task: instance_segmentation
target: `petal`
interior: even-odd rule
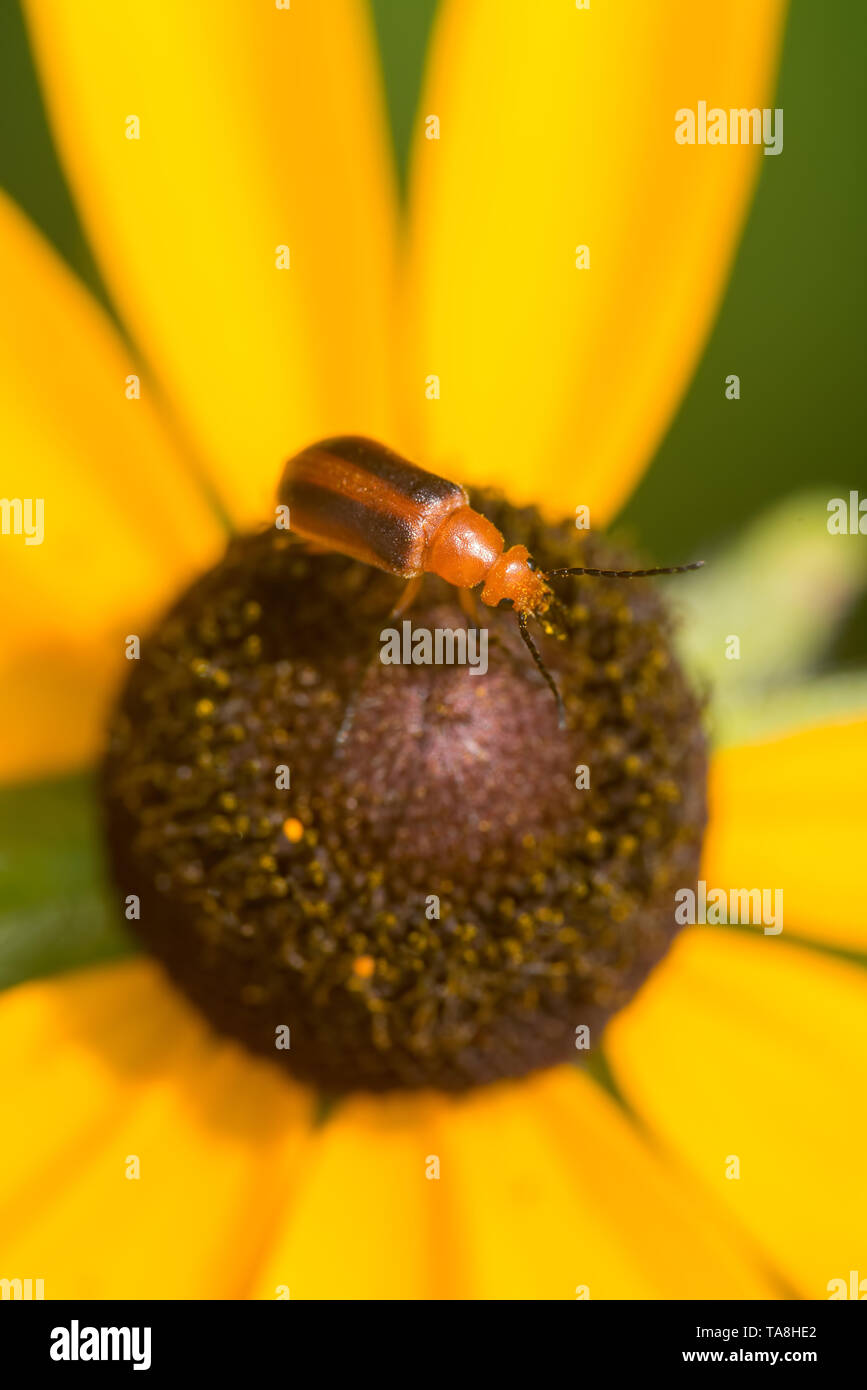
[[[575,1298],[579,1285],[589,1286],[589,1297],[769,1297],[776,1292],[710,1206],[658,1162],[617,1106],[577,1069],[563,1068],[523,1083],[486,1088],[463,1100],[355,1100],[340,1108],[320,1135],[302,1193],[266,1264],[257,1292],[271,1298],[276,1284],[289,1285],[292,1298]],[[439,1159],[439,1178],[433,1178],[433,1159]]]
[[[669,1152],[671,1165],[682,1164],[701,1183],[708,1196],[729,1210],[734,1229],[744,1229],[764,1251],[766,1258],[800,1297],[827,1299],[829,1281],[863,1267],[867,1225],[862,1163],[867,1127],[862,1099],[864,1063],[867,1052],[867,975],[858,968],[777,939],[752,937],[736,931],[701,927],[686,933],[634,1003],[612,1023],[606,1034],[606,1051],[620,1089]],[[740,1160],[740,1178],[725,1176],[734,1156]]]
[[[46,1298],[224,1298],[240,1296],[259,1260],[272,1223],[281,1216],[298,1171],[311,1119],[311,1100],[269,1068],[215,1038],[170,989],[154,964],[139,961],[21,987],[0,998],[0,1041],[5,1059],[16,1058],[0,1097],[0,1124],[16,1142],[4,1145],[0,1175],[0,1266],[44,1279]],[[140,1178],[127,1177],[132,1157],[140,1160]]]
[[[713,760],[710,782],[710,825],[705,845],[702,874],[709,886],[725,888],[761,888],[783,890],[783,931],[849,949],[867,950],[867,925],[861,899],[864,847],[867,842],[867,717],[800,730],[775,739],[720,751]]]
[[[415,441],[422,457],[463,480],[501,484],[518,500],[535,500],[557,514],[587,504],[595,527],[614,512],[652,456],[692,374],[717,308],[760,164],[758,147],[685,147],[675,142],[675,112],[700,100],[727,108],[763,106],[770,100],[780,41],[783,0],[731,0],[722,24],[716,11],[682,0],[660,5],[595,5],[583,12],[568,4],[503,6],[498,0],[446,0],[435,34],[421,116],[439,116],[441,139],[425,139],[423,121],[416,132],[406,321],[411,326],[403,395],[415,410]],[[440,376],[441,399],[425,400],[425,380],[432,373]],[[590,248],[590,270],[575,269],[578,245]]]
[[[251,1289],[253,1297],[273,1299],[281,1286],[289,1288],[291,1299],[412,1299],[436,1297],[440,1270],[433,1268],[432,1236],[444,1202],[439,1184],[425,1181],[425,1141],[430,1138],[439,1105],[427,1097],[352,1100],[341,1104],[318,1133],[304,1182],[286,1222],[275,1230],[271,1247]]]
[[[194,570],[212,560],[221,542],[220,531],[175,446],[160,424],[145,383],[141,400],[125,398],[126,376],[140,370],[109,319],[15,207],[0,195],[0,295],[6,328],[0,340],[0,442],[3,448],[3,498],[43,503],[44,537],[35,526],[30,545],[24,532],[0,537],[0,590],[19,599],[4,605],[0,651],[0,777],[11,778],[75,766],[90,757],[97,743],[106,699],[122,663],[124,636],[141,633],[150,616]]]
[[[232,0],[188,0],[178,5],[28,0],[27,13],[58,146],[108,286],[226,502],[242,521],[268,513],[282,457],[311,438],[353,430],[388,436],[386,337],[394,236],[394,197],[368,16],[356,0],[320,0],[279,11],[273,4],[242,5]],[[126,117],[139,117],[140,139],[126,139]],[[277,270],[277,248],[289,246],[290,269]]]

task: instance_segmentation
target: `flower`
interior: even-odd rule
[[[687,2],[629,13],[549,7],[527,25],[523,6],[447,4],[437,28],[423,110],[439,117],[440,140],[418,139],[406,246],[401,246],[364,11],[347,0],[277,12],[237,5],[31,4],[27,10],[56,137],[126,339],[10,204],[0,204],[0,291],[12,328],[1,345],[0,410],[9,497],[45,497],[45,547],[0,546],[4,585],[28,596],[26,608],[5,614],[2,769],[9,781],[81,765],[96,755],[128,634],[142,634],[155,613],[220,553],[223,515],[244,526],[266,518],[279,462],[300,443],[346,430],[379,437],[451,478],[503,484],[516,502],[537,501],[553,515],[587,504],[598,527],[635,483],[683,392],[718,301],[758,167],[754,149],[727,149],[719,160],[676,145],[668,124],[685,90],[714,92],[725,106],[763,106],[773,78],[783,6],[736,0],[722,29]],[[0,1275],[44,1277],[48,1297],[576,1297],[820,1297],[863,1258],[866,1215],[856,1162],[865,1126],[854,1105],[865,1047],[863,954],[864,934],[853,889],[860,842],[847,777],[865,765],[867,723],[862,716],[790,731],[718,753],[711,775],[711,826],[702,870],[707,883],[785,885],[787,930],[782,938],[707,926],[687,931],[605,1036],[605,1069],[562,1067],[447,1099],[432,1093],[350,1098],[323,1115],[314,1094],[212,1034],[146,958],[21,984],[0,998],[0,1049],[19,1060],[0,1099],[4,1146],[0,1212]],[[575,242],[591,246],[592,272],[575,268]],[[140,117],[140,139],[125,139],[127,115]]]

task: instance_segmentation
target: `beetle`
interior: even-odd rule
[[[278,490],[278,504],[289,509],[289,529],[318,549],[334,551],[409,581],[393,615],[403,612],[415,598],[427,572],[436,575],[458,588],[464,610],[473,616],[471,591],[481,584],[480,601],[491,607],[509,606],[516,613],[520,635],[556,700],[561,724],[564,720],[561,695],[528,629],[529,618],[541,619],[557,601],[548,581],[567,576],[587,576],[614,579],[673,574],[701,568],[703,561],[660,568],[625,570],[572,567],[538,571],[525,545],[506,547],[503,535],[487,518],[470,506],[467,490],[412,463],[380,443],[357,435],[324,440],[304,448],[286,462]]]

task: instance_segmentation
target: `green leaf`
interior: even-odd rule
[[[102,856],[93,781],[90,775],[78,775],[56,780],[0,788],[0,989],[28,979],[129,954],[137,948],[126,930],[119,901],[109,894]]]
[[[722,702],[714,709],[713,718],[714,743],[716,747],[727,747],[777,737],[819,724],[867,718],[867,671],[851,674],[834,675],[786,688]]]
[[[827,495],[802,493],[765,514],[730,547],[710,558],[702,572],[667,582],[667,594],[683,625],[676,641],[684,664],[697,680],[710,685],[717,707],[731,700],[741,701],[803,679],[815,671],[831,644],[835,630],[867,581],[867,546],[863,537],[828,534]],[[738,638],[740,657],[733,659],[726,654],[732,637]]]

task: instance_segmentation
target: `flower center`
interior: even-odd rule
[[[569,623],[565,641],[536,632],[565,702],[568,728],[558,729],[556,706],[518,637],[514,615],[484,608],[478,620],[488,631],[488,671],[474,676],[466,665],[383,664],[378,653],[401,584],[385,574],[335,555],[313,554],[277,530],[234,540],[222,562],[189,589],[143,646],[112,721],[102,780],[110,856],[120,890],[141,900],[137,931],[211,1023],[304,1079],[333,1091],[429,1086],[456,1090],[581,1055],[575,1038],[597,1045],[605,1019],[628,1000],[673,939],[675,890],[695,880],[705,815],[705,752],[697,705],[671,653],[668,623],[650,584],[574,578],[557,586]],[[478,503],[510,541],[523,543],[544,566],[613,564],[603,543],[486,496]],[[456,591],[431,578],[406,616],[415,631],[463,627]]]

